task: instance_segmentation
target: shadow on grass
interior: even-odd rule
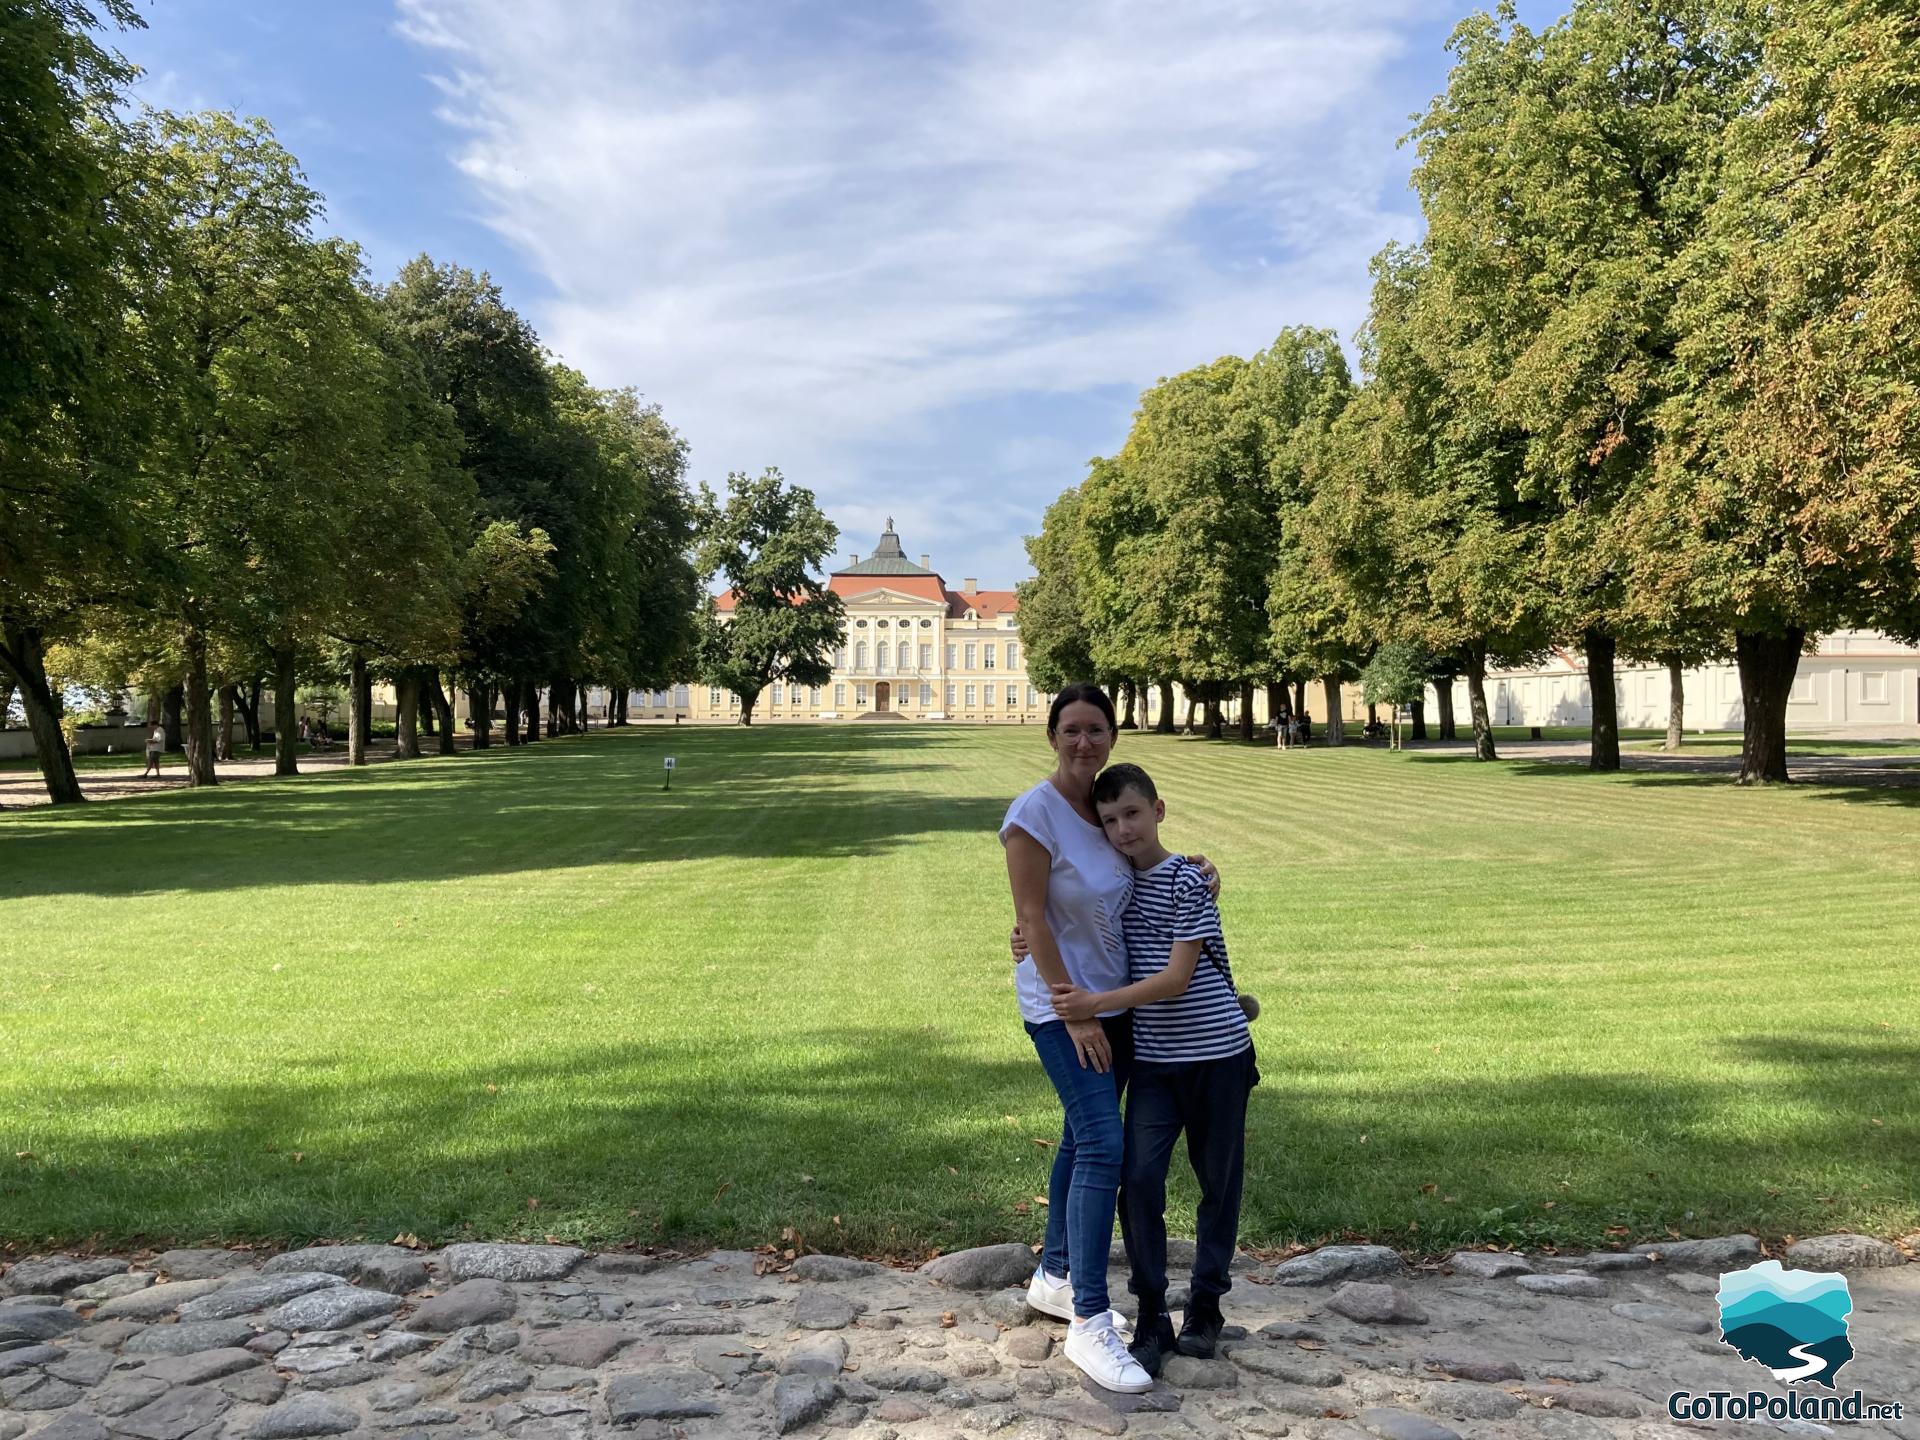
[[[120,895],[295,885],[377,884],[639,861],[869,856],[938,833],[991,834],[1002,820],[1010,795],[955,796],[917,788],[915,777],[946,771],[942,752],[960,753],[966,737],[877,725],[831,732],[795,729],[647,731],[543,741],[531,746],[199,791],[176,791],[55,811],[23,809],[0,821],[0,898],[63,894]],[[671,791],[663,789],[663,757],[676,758]]]
[[[257,1084],[180,1084],[170,1121],[139,1135],[119,1130],[116,1114],[153,1112],[147,1090],[101,1078],[78,1081],[34,1137],[40,1160],[0,1179],[0,1239],[33,1246],[230,1239],[556,1237],[584,1242],[762,1243],[793,1226],[814,1248],[894,1254],[1040,1236],[1046,1175],[1060,1112],[1022,1037],[993,1059],[931,1025],[874,1024],[783,1033],[777,1051],[684,1040],[578,1039],[543,1057],[427,1070],[396,1057],[385,1074],[308,1065]],[[1269,1247],[1351,1233],[1428,1252],[1478,1240],[1608,1244],[1607,1226],[1627,1225],[1634,1239],[1752,1229],[1764,1235],[1913,1226],[1920,1213],[1920,1048],[1887,1040],[1810,1040],[1774,1033],[1730,1038],[1723,1047],[1734,1074],[1714,1084],[1614,1073],[1380,1085],[1337,1060],[1268,1062],[1251,1110],[1242,1243]],[[1191,1223],[1192,1183],[1175,1162],[1174,1224]]]

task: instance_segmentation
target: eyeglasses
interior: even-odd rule
[[[1112,732],[1104,728],[1097,728],[1082,730],[1068,728],[1057,731],[1058,739],[1064,743],[1071,743],[1078,740],[1084,740],[1095,745],[1107,742],[1112,737]]]

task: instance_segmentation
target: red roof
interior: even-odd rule
[[[940,603],[945,597],[939,577],[930,573],[921,575],[856,575],[834,574],[829,581],[829,589],[845,597],[861,595],[884,589],[934,603]]]
[[[829,579],[829,589],[845,597],[859,596],[883,589],[933,602],[945,601],[949,619],[963,619],[970,608],[982,619],[995,619],[1018,611],[1017,591],[1011,590],[980,590],[971,594],[946,589],[938,576],[865,576],[836,574]],[[722,613],[735,609],[735,593],[730,589],[715,597],[716,608]]]
[[[949,608],[949,618],[962,619],[970,608],[982,619],[991,619],[1016,612],[1018,608],[1017,592],[1013,590],[980,590],[971,594],[949,590],[945,592]]]

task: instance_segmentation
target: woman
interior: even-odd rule
[[[1022,1020],[1063,1106],[1064,1121],[1052,1168],[1045,1245],[1027,1297],[1034,1309],[1071,1321],[1064,1354],[1103,1388],[1137,1394],[1152,1388],[1153,1380],[1129,1353],[1109,1307],[1106,1274],[1123,1150],[1120,1103],[1132,1057],[1132,1013],[1123,1011],[1085,1021],[1063,1022],[1053,1011],[1051,985],[1069,982],[1087,989],[1119,987],[1129,979],[1121,917],[1131,891],[1132,873],[1127,861],[1108,843],[1090,799],[1093,780],[1105,766],[1117,736],[1114,706],[1098,686],[1082,684],[1062,689],[1050,707],[1046,731],[1057,761],[1051,774],[1011,803],[1001,830],[1019,930],[1029,954],[1015,969]],[[1211,873],[1202,856],[1193,860]]]

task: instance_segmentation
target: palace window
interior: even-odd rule
[[[976,706],[976,686],[969,684],[964,687],[964,697],[965,705],[970,708]]]
[[[675,706],[685,708],[689,703],[689,687],[683,684],[675,687],[673,702]]]
[[[989,683],[984,686],[984,704],[989,707],[993,706],[996,702],[996,685]]]
[[[988,641],[984,646],[984,668],[989,669],[996,668],[996,644]]]
[[[975,669],[977,665],[977,645],[969,643],[964,646],[965,668],[969,670]]]
[[[883,618],[876,621],[876,627],[882,629],[889,628],[890,621]]]
[[[876,673],[885,674],[890,671],[891,649],[887,641],[879,641],[875,647]]]
[[[1006,696],[1005,701],[1007,708],[1018,708],[1018,692],[1019,688],[1016,684],[1010,683],[1006,687]]]
[[[855,621],[856,628],[867,628],[868,623],[866,619],[862,618]]]
[[[846,648],[843,644],[833,648],[833,668],[844,670],[846,666]]]
[[[864,671],[868,664],[868,645],[864,640],[856,643],[854,650],[854,668],[856,672]]]
[[[912,646],[904,641],[897,644],[897,668],[902,671],[908,670],[911,666]]]
[[[945,709],[950,712],[955,708],[956,700],[956,686],[952,684],[946,684],[944,694]]]
[[[811,692],[811,704],[816,707],[820,705],[822,701],[822,691],[821,687],[812,687]]]
[[[1026,706],[1031,709],[1037,706],[1037,698],[1035,689],[1030,685],[1026,687]]]
[[[1009,641],[1006,648],[1006,667],[1011,670],[1019,668],[1019,646],[1017,642]]]
[[[932,686],[927,683],[920,683],[918,702],[923,709],[929,707],[932,702]]]
[[[846,688],[845,683],[836,683],[833,687],[833,702],[836,710],[844,709]]]
[[[869,694],[868,687],[864,684],[857,684],[856,689],[856,708],[865,709],[869,702]]]
[[[721,693],[719,687],[710,687],[709,694],[709,706],[716,708],[721,704]]]
[[[922,644],[919,648],[919,668],[924,671],[932,669],[932,657],[933,647],[929,644]]]
[[[782,703],[782,685],[776,681],[770,685],[770,703],[776,706]]]
[[[957,660],[958,646],[949,643],[946,647],[946,668],[951,669],[957,668]]]
[[[927,618],[923,618],[918,622],[921,629],[932,628],[932,620]]]

